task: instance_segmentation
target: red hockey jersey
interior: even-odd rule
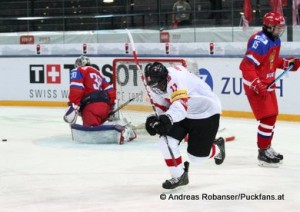
[[[249,85],[255,78],[259,78],[263,83],[268,84],[272,82],[275,78],[276,68],[283,68],[283,59],[279,56],[281,44],[280,38],[274,41],[266,36],[262,31],[250,36],[247,46],[247,50],[243,59],[240,65],[240,69],[243,75],[244,83]]]
[[[79,105],[83,97],[92,92],[105,90],[107,92],[110,102],[111,106],[113,104],[116,98],[115,90],[113,89],[113,85],[110,85],[100,74],[98,70],[90,66],[86,66],[84,67],[78,67],[74,69],[70,72],[70,82],[69,101],[74,104]]]

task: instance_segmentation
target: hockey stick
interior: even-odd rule
[[[235,136],[233,135],[225,135],[225,134],[222,136],[221,134],[221,138],[222,137],[224,138],[226,142],[230,142],[235,140]],[[224,126],[223,128],[219,128],[218,131],[218,133],[222,133],[226,132],[225,133],[227,132],[229,134],[226,128]]]
[[[140,92],[140,93],[135,96],[136,97],[131,98],[122,104],[116,109],[115,110],[110,112],[109,115],[110,116],[114,114],[120,110],[134,100],[141,95],[142,95],[142,92]]]
[[[273,80],[267,87],[267,89],[268,89],[274,85],[281,77],[282,79],[282,75],[283,76],[289,72],[294,66],[293,64],[291,65],[284,71]]]
[[[220,137],[224,138],[225,142],[230,142],[235,140],[235,136],[233,135],[228,135],[229,133],[227,132],[225,126],[224,128],[220,128],[217,133],[221,133],[221,135],[216,134],[219,135],[216,137]],[[186,135],[184,139],[185,142],[188,142],[189,135]]]
[[[218,131],[218,133],[222,133],[221,134],[225,133],[226,134],[219,136],[222,137],[224,138],[226,142],[231,142],[235,140],[236,139],[235,135],[231,134],[231,132],[228,132],[226,128],[224,127],[225,128],[220,128]],[[140,124],[139,124],[135,126],[133,126],[134,131],[135,130],[139,130],[142,131],[140,130],[146,131],[145,129],[145,125],[146,124],[142,123]],[[184,141],[187,142],[187,137],[186,138],[185,136]]]
[[[153,100],[148,89],[148,86],[146,84],[143,72],[139,63],[137,56],[137,54],[134,43],[132,36],[129,30],[127,28],[126,31],[128,35],[129,40],[131,44],[133,57],[135,62],[137,66],[138,72],[140,73],[143,84],[147,92],[148,97],[149,97],[152,108],[156,116],[158,117],[158,115],[155,107],[154,104]],[[165,140],[168,150],[172,158],[173,163],[177,168],[177,163],[172,150],[169,145],[168,141],[167,136],[163,136]]]
[[[76,109],[74,109],[73,105],[69,105],[68,103],[69,106],[67,111],[63,117],[64,120],[67,124],[68,122],[71,130],[72,139],[74,142],[74,138],[72,129],[71,125],[74,124],[76,124],[77,119],[78,115],[77,107]],[[72,120],[68,120],[68,116],[72,113],[74,112],[75,111],[75,114]]]
[[[71,131],[72,141],[74,141],[74,137],[72,127],[71,125],[76,124],[77,119],[79,114],[79,113],[77,110],[75,119],[74,123],[70,124],[72,123],[69,124]],[[81,107],[77,107],[79,108]],[[78,110],[79,110],[80,109],[78,109]]]
[[[74,137],[71,125],[70,123],[69,127],[70,125],[71,133],[72,141],[74,141]]]

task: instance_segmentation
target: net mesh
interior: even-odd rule
[[[134,59],[126,58],[118,58],[113,61],[113,67],[114,85],[116,89],[116,93],[118,104],[121,105],[130,99],[135,98],[133,101],[128,104],[125,108],[121,110],[121,114],[138,130],[143,131],[144,129],[144,124],[148,115],[153,114],[150,101],[147,92],[143,83],[141,74],[144,74],[144,69],[147,64],[155,62],[159,62],[163,64],[167,67],[179,65],[182,65],[186,67],[191,71],[197,73],[197,64],[190,60],[176,59],[171,58],[166,60],[166,58],[162,59],[144,58],[138,60],[142,73],[139,71]]]
[[[138,70],[137,66],[133,59],[125,58],[121,58],[113,60],[113,67],[114,85],[116,89],[118,104],[120,105],[132,98],[136,98],[124,108],[121,111],[121,118],[125,118],[135,130],[139,137],[145,137],[150,138],[147,133],[145,129],[145,121],[148,116],[154,113],[152,109],[151,104],[144,85],[141,78],[141,74]],[[197,62],[192,59],[162,59],[144,58],[139,60],[140,65],[142,72],[148,63],[159,62],[163,63],[167,67],[181,65],[185,66],[190,72],[201,78]],[[225,138],[227,142],[235,139],[235,136],[225,128],[221,128],[218,133],[217,137],[221,136]],[[134,97],[138,96],[137,98]]]

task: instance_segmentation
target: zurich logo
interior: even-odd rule
[[[213,91],[213,80],[211,75],[207,69],[203,68],[201,68],[200,70],[199,68],[200,79],[201,79],[207,83]]]

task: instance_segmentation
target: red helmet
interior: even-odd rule
[[[285,25],[285,19],[280,13],[272,11],[273,12],[269,12],[264,15],[263,20],[263,25]]]

